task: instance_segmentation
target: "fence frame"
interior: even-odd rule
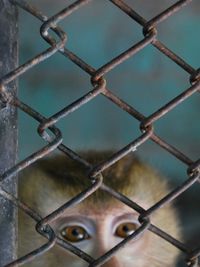
[[[18,63],[18,28],[17,24],[18,20],[18,12],[16,7],[6,0],[1,0],[0,5],[0,56],[1,54],[0,63],[0,77],[2,77],[9,72],[17,67]],[[0,174],[2,174],[8,169],[15,165],[17,160],[17,147],[18,143],[17,139],[18,135],[17,122],[17,108],[14,106],[7,103],[0,97]],[[16,243],[17,237],[17,209],[11,202],[0,195],[0,204],[1,202],[0,216],[0,266],[3,266],[7,263],[16,259],[17,253],[17,247]],[[16,176],[1,182],[1,187],[16,197],[17,194],[17,179]],[[17,93],[17,82],[13,81],[5,87],[6,91],[15,96]]]

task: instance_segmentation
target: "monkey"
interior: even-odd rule
[[[95,259],[102,255],[131,234],[141,226],[138,218],[140,214],[101,189],[99,189],[82,202],[75,206],[66,210],[63,215],[54,221],[50,225],[57,235],[85,252]],[[89,186],[91,182],[88,178],[88,169],[77,162],[68,158],[63,155],[55,155],[57,156],[48,157],[33,164],[28,168],[23,171],[19,178],[19,198],[44,217],[55,210]],[[143,208],[148,209],[168,193],[169,193],[169,184],[153,168],[143,163],[133,155],[128,155],[123,158],[103,172],[103,182],[108,186],[126,196]],[[120,250],[106,262],[101,266],[106,267],[145,267],[149,266],[158,267],[175,267],[177,259],[179,255],[179,250],[170,243],[148,230],[146,230],[140,237],[130,241],[127,245]],[[23,266],[36,267],[84,267],[89,266],[89,263],[56,244],[56,245],[47,252]],[[31,219],[23,212],[19,210],[19,257],[20,257],[35,249],[47,240],[37,233],[35,229],[35,222]],[[151,216],[151,223],[152,223],[175,238],[180,239],[181,233],[177,211],[172,205],[166,205]],[[98,164],[108,158],[112,153],[109,151],[98,152],[90,151],[82,154],[92,165]]]

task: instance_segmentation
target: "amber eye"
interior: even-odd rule
[[[86,230],[83,227],[76,225],[72,226],[67,226],[63,228],[60,232],[61,236],[66,240],[72,242],[78,242],[82,241],[86,239],[89,239],[90,237]]]
[[[138,227],[139,226],[135,223],[126,222],[121,224],[116,228],[115,235],[121,238],[125,238],[132,234]]]

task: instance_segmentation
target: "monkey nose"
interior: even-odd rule
[[[100,266],[103,267],[122,267],[122,266],[119,262],[117,258],[114,256],[102,265]]]

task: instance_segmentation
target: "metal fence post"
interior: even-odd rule
[[[0,78],[7,73],[16,67],[18,62],[18,41],[17,12],[16,7],[7,0],[0,0]],[[1,174],[16,163],[17,153],[17,116],[16,107],[9,105],[5,105],[0,102],[0,174]],[[16,253],[17,249],[16,245],[17,229],[17,213],[15,208],[12,203],[0,196],[0,266],[4,265],[16,258]],[[17,190],[17,181],[15,177],[6,180],[1,186],[16,196]],[[7,84],[7,90],[13,94],[16,94],[17,86],[15,82]]]

